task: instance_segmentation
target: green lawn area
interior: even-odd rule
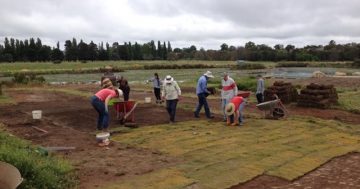
[[[178,123],[174,126],[166,125],[153,126],[130,130],[126,133],[113,137],[113,140],[136,147],[152,149],[180,159],[179,163],[167,168],[148,173],[144,175],[130,178],[119,183],[113,183],[106,188],[110,189],[154,188],[158,189],[169,188],[185,188],[193,184],[195,188],[202,188],[217,189],[226,188],[251,179],[262,174],[266,174],[280,177],[290,180],[297,178],[325,163],[334,157],[343,155],[349,152],[360,150],[360,139],[358,126],[344,124],[339,122],[309,118],[290,118],[285,120],[246,119],[246,125],[242,127],[226,127],[220,122],[194,121]]]
[[[88,70],[101,68],[107,66],[111,66],[127,70],[130,69],[143,69],[145,65],[171,65],[175,64],[179,65],[190,64],[196,64],[211,65],[217,67],[227,67],[227,65],[235,65],[235,61],[191,61],[181,60],[179,61],[93,61],[95,62],[88,61],[87,63],[75,62],[67,62],[65,61],[60,64],[54,64],[51,62],[41,62],[25,63],[21,62],[13,63],[4,63],[0,64],[0,73],[14,72],[18,72],[24,70],[29,70],[39,72],[57,71],[72,70]]]
[[[16,102],[14,101],[13,100],[13,99],[5,95],[1,95],[0,98],[0,105],[3,104],[13,104]]]
[[[339,98],[339,107],[342,109],[356,113],[360,113],[360,91],[345,91],[338,94]]]
[[[73,168],[68,162],[64,160],[59,158],[44,154],[40,149],[32,145],[27,141],[18,138],[8,134],[1,129],[4,127],[0,122],[0,160],[11,164],[18,168],[24,180],[18,188],[51,188],[56,189],[71,188],[75,187],[76,183],[76,178],[74,173]]]

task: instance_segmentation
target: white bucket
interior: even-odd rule
[[[18,169],[12,165],[4,162],[0,162],[0,188],[7,189],[16,189],[16,188],[22,181],[23,180],[20,173]]]
[[[151,97],[145,97],[145,103],[151,103]]]
[[[34,119],[41,119],[42,115],[42,111],[40,110],[36,110],[32,111],[33,120]]]

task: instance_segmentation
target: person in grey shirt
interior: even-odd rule
[[[263,77],[260,75],[258,75],[257,78],[257,85],[256,96],[258,103],[259,104],[263,102],[264,100],[264,99],[265,83]]]

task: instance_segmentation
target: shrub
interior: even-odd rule
[[[352,66],[354,67],[358,67],[359,69],[360,65],[360,59],[358,58],[354,60]]]
[[[27,84],[31,82],[34,83],[41,83],[45,82],[45,78],[42,76],[36,76],[36,74],[30,72],[28,73],[15,73],[14,76],[13,81],[14,83]]]
[[[266,69],[266,66],[262,64],[256,63],[245,63],[241,64],[238,64],[236,67],[236,69],[246,70],[257,69]]]
[[[181,65],[175,64],[155,64],[153,65],[146,65],[145,64],[144,69],[148,70],[153,69],[193,69],[200,68],[198,69],[205,68],[214,68],[216,67],[212,65],[202,64],[185,64]]]
[[[252,77],[246,77],[248,78],[244,78],[236,81],[236,82],[238,89],[239,90],[252,91],[256,91],[257,83],[257,82],[256,78]]]
[[[282,62],[280,63],[279,63],[275,66],[278,67],[306,67],[310,64],[303,62]]]
[[[26,142],[17,138],[0,133],[0,160],[11,164],[18,168],[24,180],[19,187],[21,189],[42,188],[57,189],[70,188],[74,188],[76,183],[74,179],[74,174],[73,169],[68,163],[63,160],[54,157],[48,156],[37,149]]]

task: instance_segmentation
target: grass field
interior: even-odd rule
[[[32,145],[28,142],[17,138],[11,135],[7,134],[2,130],[4,126],[0,124],[0,161],[4,161],[9,163],[13,165],[19,169],[24,180],[18,188],[51,188],[55,189],[70,188],[74,187],[76,182],[74,176],[73,167],[67,162],[59,158],[47,156],[41,153],[38,148]]]
[[[262,174],[266,174],[280,177],[290,180],[297,178],[323,164],[332,158],[354,151],[360,151],[360,137],[354,134],[360,130],[348,125],[333,121],[328,121],[309,118],[293,118],[288,120],[272,121],[260,119],[248,119],[244,127],[226,127],[221,123],[203,121],[178,123],[176,126],[162,125],[131,130],[127,133],[113,139],[113,140],[133,146],[152,149],[171,156],[177,157],[183,161],[168,168],[146,174],[135,179],[127,180],[117,184],[109,185],[109,189],[119,189],[144,188],[144,187],[157,189],[166,188],[183,188],[187,186],[194,185],[200,188],[226,188],[251,179]]]
[[[188,61],[183,60],[179,61],[97,61],[84,63],[78,62],[67,62],[65,61],[60,64],[54,64],[50,62],[18,63],[0,63],[0,73],[5,73],[9,72],[12,73],[19,72],[25,70],[40,72],[58,71],[73,70],[88,70],[102,68],[106,66],[110,66],[119,68],[127,70],[129,69],[134,70],[139,69],[143,69],[145,65],[170,65],[175,64],[179,65],[192,64],[196,64],[209,65],[217,67],[226,67],[229,65],[235,65],[235,62],[231,61]]]
[[[345,91],[338,94],[339,96],[339,107],[342,109],[356,113],[360,114],[360,91]]]

